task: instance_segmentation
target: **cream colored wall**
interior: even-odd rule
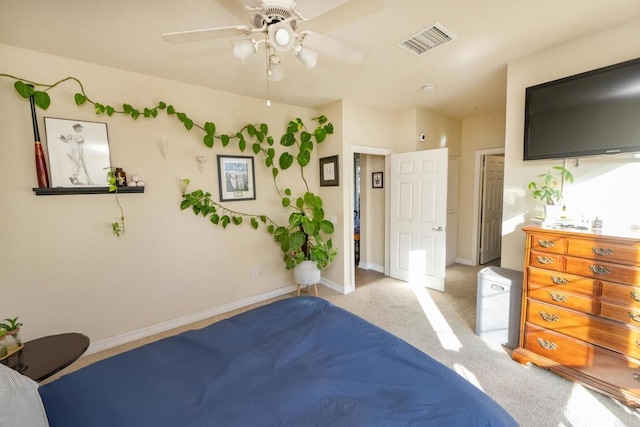
[[[417,108],[410,108],[396,113],[396,138],[395,151],[401,153],[415,151],[419,149],[417,145],[419,137],[417,127]]]
[[[524,236],[520,229],[530,218],[542,212],[540,202],[534,200],[527,189],[527,183],[554,165],[563,164],[560,160],[522,161],[524,124],[524,100],[526,87],[631,59],[640,57],[640,44],[627,42],[640,38],[640,19],[626,24],[584,37],[534,54],[509,64],[508,71],[505,142],[505,179],[503,220],[502,267],[523,270]],[[613,157],[601,157],[581,160],[578,169],[571,160],[568,164],[575,176],[575,183],[566,187],[565,199],[572,216],[578,218],[583,214],[588,220],[597,215],[604,219],[605,226],[614,224],[627,229],[633,223],[640,224],[640,214],[638,210],[638,199],[640,195],[637,184],[640,180],[640,162],[633,155],[620,155]]]
[[[343,276],[338,283],[344,287],[351,282],[352,265],[355,265],[355,260],[351,258],[349,249],[352,244],[352,232],[348,226],[353,222],[353,200],[354,196],[353,181],[354,172],[352,154],[352,146],[364,146],[379,149],[388,149],[393,150],[396,143],[396,116],[394,112],[368,106],[349,100],[341,100],[343,127],[343,143],[341,159],[341,189],[342,193],[341,202],[341,218],[344,225],[342,237],[341,248],[345,248],[346,261],[343,265]]]
[[[365,105],[349,100],[343,100],[344,129],[344,137],[345,145],[354,145],[371,147],[392,149],[395,147],[397,139],[396,130],[396,116],[395,112],[381,109]]]
[[[337,248],[339,252],[335,260],[323,274],[323,280],[327,281],[336,290],[340,291],[346,282],[345,278],[349,273],[349,261],[345,262],[344,255],[349,253],[344,250],[348,237],[349,230],[346,224],[344,205],[343,190],[345,175],[345,159],[347,158],[344,154],[344,122],[342,101],[337,101],[322,107],[318,112],[331,118],[334,128],[334,133],[329,140],[318,147],[318,154],[319,158],[339,155],[339,186],[325,187],[319,187],[319,194],[323,199],[323,206],[327,217],[335,216],[337,221],[332,239],[333,246]]]
[[[32,190],[36,183],[33,153],[33,139],[29,103],[17,96],[10,79],[0,78],[0,97],[2,101],[0,159],[2,244],[0,248],[0,317],[21,316],[24,339],[70,331],[84,332],[95,342],[234,302],[282,293],[292,284],[291,274],[283,268],[279,249],[266,232],[252,230],[248,227],[222,229],[211,225],[203,218],[178,210],[181,200],[180,177],[190,177],[192,190],[203,187],[217,198],[216,153],[236,154],[235,150],[206,149],[198,131],[187,132],[177,120],[162,114],[156,119],[96,116],[90,106],[77,107],[72,101],[77,86],[66,83],[50,91],[53,103],[47,112],[38,111],[41,134],[44,141],[43,116],[107,122],[112,164],[123,167],[129,174],[138,173],[147,184],[145,194],[120,194],[126,217],[126,233],[118,239],[110,231],[110,223],[117,220],[119,214],[113,195],[76,195],[36,197]],[[40,82],[52,83],[71,74],[82,81],[91,99],[116,106],[126,101],[138,107],[151,106],[162,100],[189,114],[196,122],[215,121],[219,132],[234,132],[246,123],[264,121],[278,140],[290,118],[301,117],[307,121],[317,113],[313,110],[276,104],[267,109],[265,101],[0,45],[0,71]],[[255,163],[257,200],[232,203],[228,206],[241,211],[264,213],[279,219],[287,219],[279,204],[270,175],[259,160]],[[311,167],[304,173],[313,190],[318,190],[318,168]],[[167,160],[163,159],[159,147],[160,136],[168,137],[170,145]],[[203,174],[199,172],[196,157],[200,155],[206,156],[207,162]],[[294,179],[295,171],[287,171],[284,178]],[[250,277],[253,268],[258,269],[258,278]],[[334,122],[340,130],[341,116]],[[335,193],[323,189],[324,197]]]
[[[417,113],[415,140],[417,141],[415,150],[421,150],[441,148],[448,148],[449,156],[458,157],[461,155],[462,143],[462,121],[422,108],[418,108]],[[420,133],[424,133],[426,137],[424,142],[419,142],[418,137]]]
[[[460,261],[469,264],[474,264],[472,253],[474,223],[473,212],[474,208],[475,172],[475,163],[476,151],[494,148],[504,147],[505,133],[505,113],[496,113],[462,121],[462,145],[460,161],[458,222],[457,257]]]

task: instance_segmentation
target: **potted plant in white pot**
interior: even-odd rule
[[[8,356],[8,351],[6,346],[4,342],[5,341],[5,337],[6,331],[2,329],[0,329],[0,360],[3,359]]]
[[[249,126],[248,135],[256,140],[251,146],[255,154],[263,154],[265,166],[271,170],[277,195],[281,198],[281,206],[289,212],[287,224],[280,224],[266,215],[245,213],[233,210],[211,199],[211,193],[198,190],[183,195],[182,210],[191,208],[194,213],[209,218],[211,223],[225,228],[230,224],[238,226],[247,222],[256,230],[262,223],[279,246],[283,254],[284,268],[294,270],[294,281],[300,285],[318,284],[320,277],[320,271],[330,265],[337,255],[337,249],[333,248],[331,237],[334,231],[334,224],[326,219],[322,199],[310,190],[304,175],[304,168],[310,164],[311,155],[315,145],[323,142],[328,134],[333,134],[333,127],[324,116],[313,118],[318,124],[315,130],[309,133],[301,119],[291,120],[287,127],[287,131],[280,140],[280,145],[291,150],[284,150],[277,159],[273,140],[265,137],[267,125]],[[280,170],[284,170],[296,164],[305,189],[303,194],[294,198],[291,188],[280,189],[277,180]],[[188,180],[183,180],[183,184],[188,184]]]
[[[545,219],[560,219],[562,215],[561,212],[563,208],[563,192],[565,183],[573,183],[574,178],[571,172],[563,166],[554,166],[545,173],[538,175],[539,181],[532,181],[528,184],[528,188],[534,198],[543,202],[545,213]]]
[[[0,323],[0,330],[3,330],[5,332],[4,341],[4,345],[6,348],[9,355],[17,351],[22,347],[22,343],[20,337],[20,328],[23,324],[18,321],[18,317],[13,318],[6,318],[4,323]]]

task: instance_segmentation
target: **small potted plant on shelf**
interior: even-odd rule
[[[6,346],[4,342],[5,338],[6,331],[2,329],[0,329],[0,359],[4,358],[8,355],[8,351]]]
[[[19,350],[22,346],[19,333],[20,332],[20,328],[23,324],[18,321],[18,317],[12,318],[6,318],[4,323],[0,323],[0,329],[5,333],[4,338],[4,345],[6,348],[9,355]]]

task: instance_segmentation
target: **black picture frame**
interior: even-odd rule
[[[246,156],[217,155],[220,202],[251,200],[256,200],[255,182],[254,157]]]
[[[372,188],[384,188],[384,185],[383,172],[376,172],[372,173]]]
[[[339,172],[338,155],[318,159],[319,160],[320,174],[320,186],[339,186]]]
[[[45,117],[44,119],[49,161],[49,169],[52,188],[103,187],[107,185],[107,170],[111,168],[109,143],[106,123],[59,118]]]

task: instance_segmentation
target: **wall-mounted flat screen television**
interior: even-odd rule
[[[524,160],[567,158],[640,151],[640,58],[568,77],[526,88],[525,115]]]

